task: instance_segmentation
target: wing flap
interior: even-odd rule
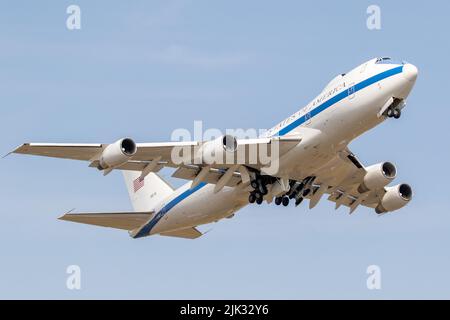
[[[122,170],[135,171],[139,171],[141,172],[151,163],[147,161],[129,161],[124,164],[118,167],[117,168],[117,169]],[[157,164],[152,170],[151,172],[159,172],[163,167],[163,165],[159,164]]]
[[[93,212],[88,213],[67,213],[58,218],[61,220],[106,227],[127,230],[129,231],[139,227],[148,221],[153,216],[153,212],[115,212],[107,213]]]
[[[172,177],[188,180],[194,180],[197,175],[201,169],[201,167],[193,166],[182,166],[177,169],[172,175]],[[210,168],[210,171],[202,181],[208,183],[212,184],[216,184],[224,174],[226,171],[214,168]],[[233,187],[237,185],[241,180],[239,172],[235,172],[230,180],[226,184],[226,186]]]

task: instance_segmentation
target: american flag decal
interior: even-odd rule
[[[144,180],[146,179],[139,177],[133,181],[133,188],[135,193],[144,186]]]

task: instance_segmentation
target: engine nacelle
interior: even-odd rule
[[[389,162],[385,162],[370,166],[366,168],[366,173],[361,184],[358,188],[358,192],[362,193],[366,192],[370,190],[375,190],[384,187],[390,183],[396,176],[397,171],[395,165]]]
[[[233,154],[237,149],[237,140],[234,136],[228,135],[224,135],[214,140],[206,142],[202,147],[199,155],[202,159],[204,163],[209,164],[222,164],[226,163],[226,158],[227,154]]]
[[[397,210],[401,208],[407,204],[412,198],[412,188],[407,184],[400,184],[395,186],[386,188],[386,192],[378,205],[375,210],[378,214]]]
[[[103,169],[112,168],[119,166],[125,163],[136,153],[137,149],[136,143],[132,139],[128,138],[124,138],[119,140],[114,143],[107,146],[102,153],[99,163],[100,166],[99,169]]]

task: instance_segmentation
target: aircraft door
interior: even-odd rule
[[[348,88],[348,96],[349,100],[353,99],[355,96],[355,83],[354,82],[350,83],[350,84]]]
[[[305,124],[308,125],[311,123],[311,111],[312,107],[310,106],[308,106],[306,110],[305,117]]]

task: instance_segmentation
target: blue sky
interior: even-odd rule
[[[1,160],[0,298],[223,298],[369,298],[450,298],[450,232],[449,199],[446,193],[449,177],[448,120],[450,112],[444,97],[449,91],[448,1],[413,3],[406,1],[359,1],[302,3],[295,1],[136,1],[131,3],[103,1],[1,1],[0,20],[0,81],[1,151],[6,153],[23,142],[111,142],[127,135],[140,142],[167,141],[175,128],[192,129],[194,120],[202,120],[208,128],[269,128],[310,101],[331,78],[373,57],[386,55],[412,62],[420,68],[419,78],[401,120],[388,121],[352,143],[351,148],[366,165],[388,160],[396,163],[399,172],[398,181],[411,183],[415,192],[414,200],[405,208],[391,215],[377,216],[369,209],[361,208],[351,217],[344,208],[334,212],[334,205],[324,200],[311,212],[305,207],[248,206],[231,219],[210,226],[211,232],[196,241],[157,237],[132,240],[125,232],[57,221],[58,216],[74,207],[79,211],[114,211],[131,209],[121,174],[117,172],[104,177],[81,162],[13,155]],[[72,31],[65,29],[66,9],[71,4],[80,5],[82,30]],[[366,28],[366,9],[372,3],[381,7],[382,30],[371,31]],[[66,289],[66,266],[78,264],[82,271],[82,290]],[[373,264],[381,267],[382,289],[377,291],[366,289],[366,267]]]

